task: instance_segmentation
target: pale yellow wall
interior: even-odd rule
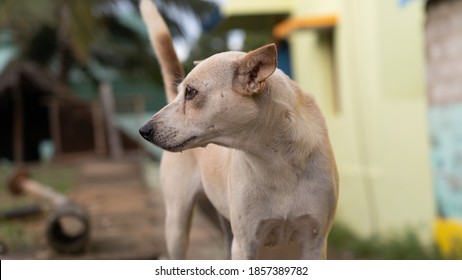
[[[299,16],[308,16],[315,15],[330,14],[339,10],[339,6],[341,5],[341,0],[292,0],[293,4],[291,12],[291,15],[296,17]]]
[[[404,8],[399,8],[395,1],[376,1],[375,11],[378,27],[374,34],[381,34],[377,38],[376,49],[378,64],[375,68],[377,77],[376,94],[372,95],[369,103],[374,105],[379,110],[373,111],[371,107],[366,107],[366,114],[371,115],[375,113],[379,126],[369,121],[366,125],[371,134],[376,136],[369,150],[373,162],[381,166],[383,175],[378,178],[376,188],[378,208],[383,209],[392,208],[393,212],[379,211],[380,230],[408,225],[415,225],[423,235],[431,236],[431,229],[436,214],[431,175],[429,153],[430,145],[426,117],[424,62],[424,47],[423,32],[424,16],[423,1],[418,1]]]
[[[266,14],[290,13],[293,9],[294,6],[293,1],[295,0],[227,0],[224,5],[221,6],[221,11],[225,16],[240,15]]]
[[[319,32],[314,30],[298,30],[289,36],[294,77],[301,87],[315,95],[326,117],[340,173],[340,198],[337,218],[365,236],[375,233],[387,235],[400,232],[404,229],[412,228],[426,240],[430,240],[432,224],[436,215],[431,180],[424,85],[423,24],[423,5],[420,0],[405,7],[399,7],[396,0],[291,0],[291,15],[296,16],[308,16],[338,13],[339,21],[334,31],[334,44],[336,59],[335,68],[330,67],[328,54],[319,42]],[[333,73],[337,76],[336,90],[328,80]],[[233,0],[227,3],[229,14],[233,14]],[[338,102],[339,108],[334,107],[334,98]]]

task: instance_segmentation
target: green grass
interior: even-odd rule
[[[21,223],[14,221],[2,221],[0,224],[0,238],[1,242],[7,246],[10,251],[16,250],[29,247],[32,243],[32,235],[28,234],[24,227]]]
[[[351,257],[355,259],[367,259],[390,260],[433,260],[444,259],[438,251],[435,245],[426,246],[422,244],[414,231],[408,230],[399,235],[392,238],[385,238],[377,236],[373,236],[369,238],[361,238],[356,235],[346,226],[339,223],[335,223],[329,236],[328,244],[331,251],[347,253]]]
[[[59,192],[64,194],[68,193],[71,188],[75,183],[76,172],[74,168],[67,166],[60,166],[56,165],[54,166],[46,165],[42,165],[35,168],[31,169],[31,177],[35,180]]]
[[[75,184],[76,172],[75,168],[71,166],[63,165],[46,164],[44,165],[35,165],[27,167],[27,168],[32,179],[36,181],[61,193],[66,194],[71,188]],[[14,169],[11,165],[4,163],[0,165],[0,196],[4,195],[8,192],[7,185],[9,176],[13,173]]]

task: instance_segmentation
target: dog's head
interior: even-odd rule
[[[270,44],[248,53],[236,52],[227,52],[216,54],[201,62],[191,71],[178,87],[178,95],[173,101],[156,114],[145,124],[139,130],[142,137],[165,150],[176,152],[213,143],[225,146],[234,147],[236,138],[259,114],[259,106],[255,97],[266,89],[266,81],[275,71],[277,64],[277,54],[275,44]]]

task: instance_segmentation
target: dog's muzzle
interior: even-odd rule
[[[139,130],[140,135],[146,140],[149,141],[151,138],[153,134],[153,129],[151,125],[149,124],[144,124]]]

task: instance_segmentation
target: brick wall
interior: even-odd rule
[[[441,105],[450,104],[456,102],[462,102],[462,1],[458,0],[441,0],[437,1],[429,1],[427,8],[426,36],[427,60],[427,75],[428,97],[430,105]]]

